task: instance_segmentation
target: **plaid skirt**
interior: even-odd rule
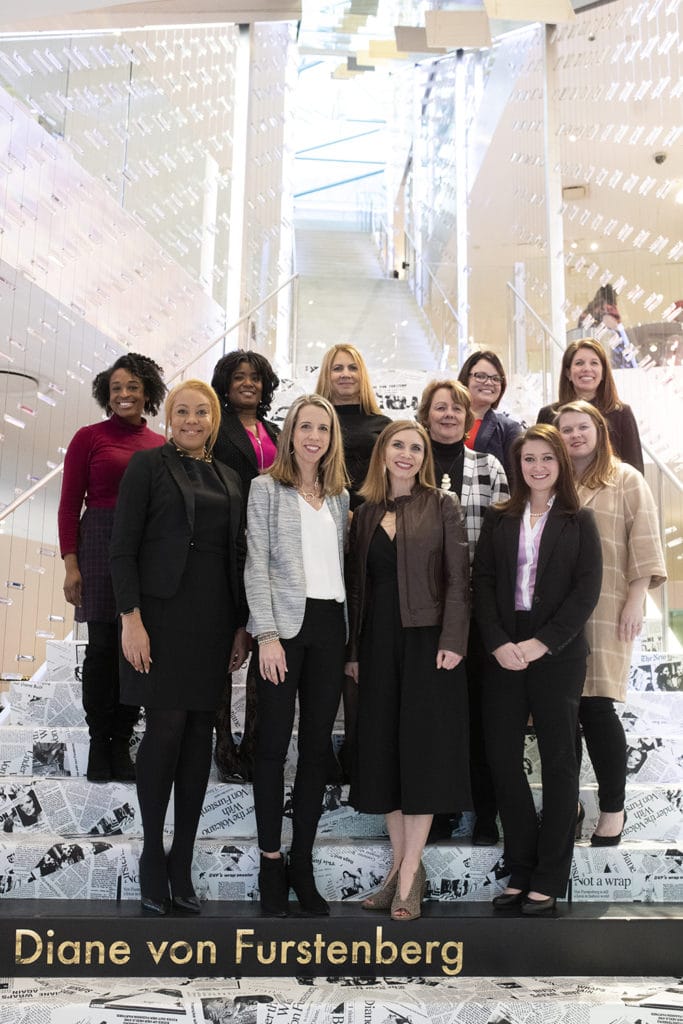
[[[80,622],[112,622],[116,620],[116,609],[110,571],[110,545],[115,508],[88,508],[80,520],[79,533],[78,561],[83,583],[83,604],[75,610],[75,621]]]

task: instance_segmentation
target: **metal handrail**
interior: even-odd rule
[[[436,278],[429,265],[418,252],[415,242],[411,235],[403,228],[403,233],[410,243],[414,251],[419,257],[421,263],[427,271],[430,278],[443,299],[444,303],[452,314],[457,324],[461,324],[457,313],[450,302],[446,294]]]
[[[216,345],[250,318],[256,312],[284,288],[290,284],[301,275],[295,273],[274,290],[216,338],[200,352],[195,354],[168,378],[166,383],[169,384],[184,373],[190,365],[200,359]],[[64,463],[62,462],[21,494],[0,511],[0,524],[64,470]]]

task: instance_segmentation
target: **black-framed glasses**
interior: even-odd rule
[[[471,372],[470,377],[474,378],[478,383],[483,384],[489,382],[499,385],[502,384],[503,379],[500,375],[496,374],[491,375],[483,372]]]

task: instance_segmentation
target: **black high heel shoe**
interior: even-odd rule
[[[187,913],[196,914],[201,914],[201,903],[199,898],[194,893],[187,896],[180,896],[172,895],[172,909]]]
[[[290,855],[289,866],[289,882],[297,897],[302,911],[308,916],[328,916],[330,912],[329,905],[316,888],[311,856],[299,857]]]
[[[624,808],[623,815],[622,830],[616,836],[603,836],[594,832],[589,843],[594,847],[611,847],[619,845],[622,839],[627,819],[627,814]]]
[[[278,858],[265,857],[262,853],[260,858],[259,883],[261,912],[269,916],[282,917],[287,916],[289,891],[285,861],[281,854]]]
[[[141,894],[141,908],[144,913],[151,914],[158,916],[166,916],[169,912],[171,908],[171,901],[167,896],[160,899],[156,899],[152,897]]]

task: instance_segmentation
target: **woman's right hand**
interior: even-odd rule
[[[75,556],[66,556],[65,561],[65,578],[63,588],[66,601],[76,607],[82,606],[82,577]]]
[[[492,652],[497,661],[502,668],[512,671],[519,671],[527,668],[527,661],[517,645],[511,642],[507,642]]]
[[[276,640],[259,646],[259,668],[262,677],[277,686],[280,682],[284,682],[287,669],[285,652],[280,641]]]
[[[150,645],[149,636],[145,628],[138,610],[122,616],[122,630],[121,643],[124,656],[136,671],[147,674],[149,673],[152,660],[150,656]]]
[[[351,662],[345,663],[344,668],[344,675],[349,677],[353,679],[356,684],[358,684],[359,664],[356,660]]]

